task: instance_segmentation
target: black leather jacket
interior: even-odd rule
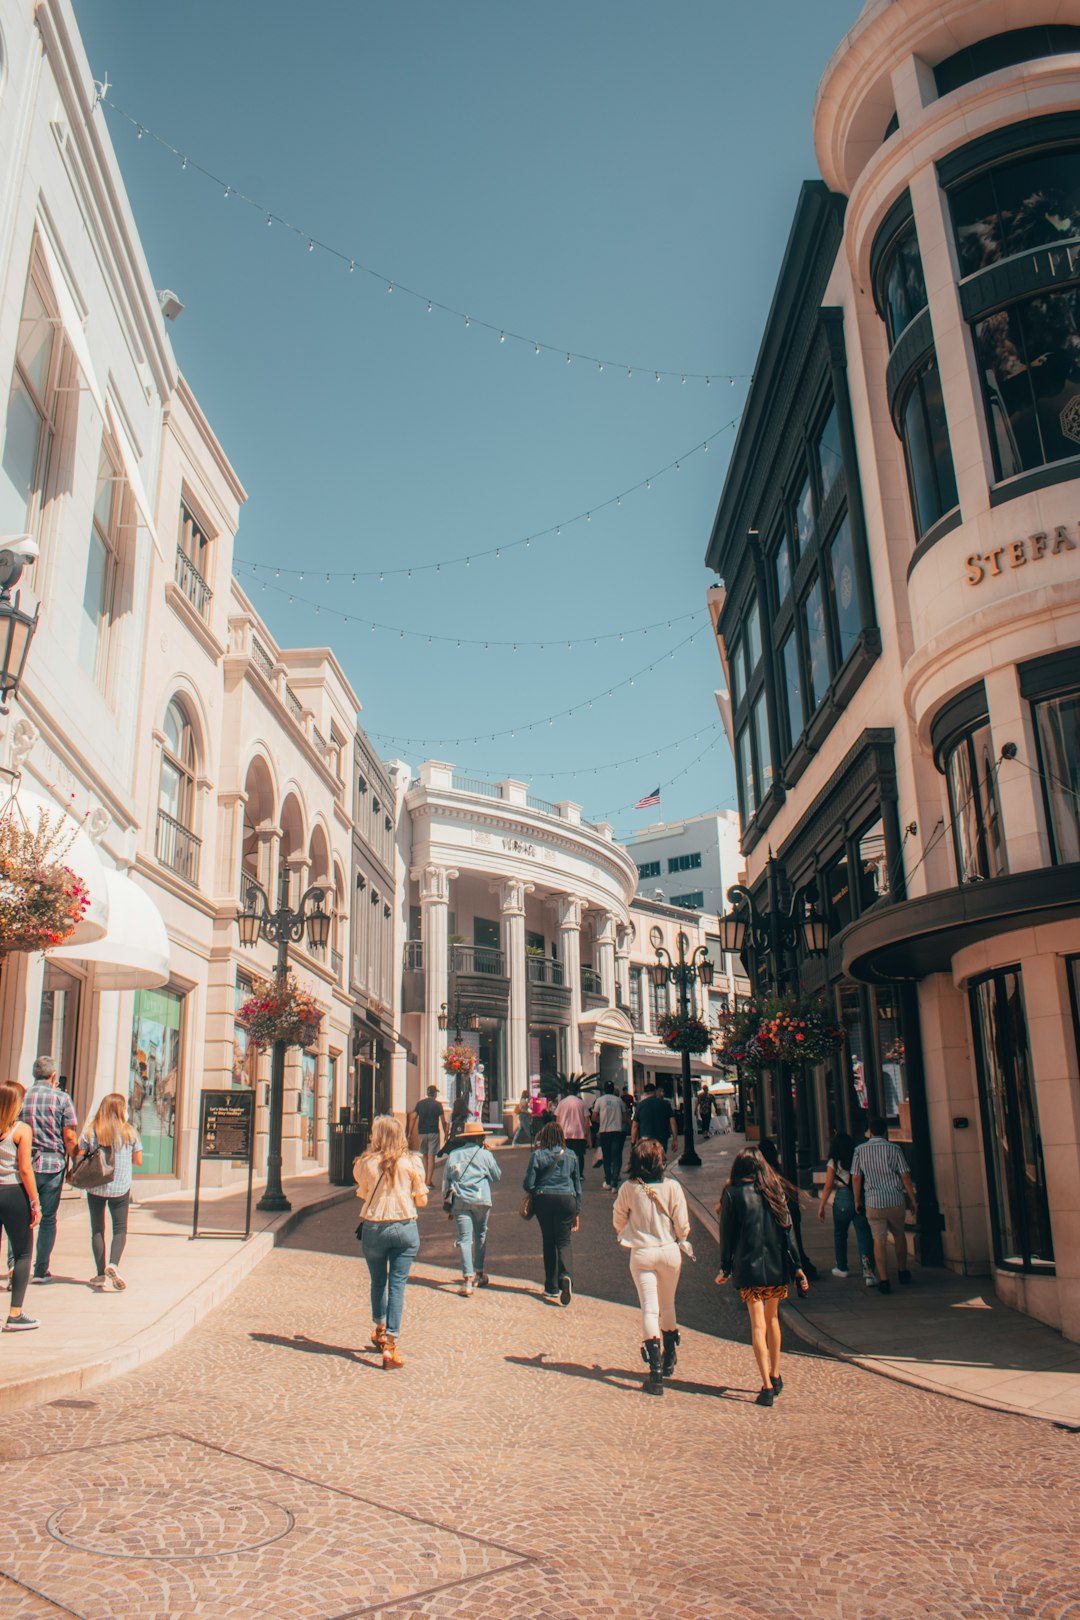
[[[753,1181],[735,1182],[725,1189],[721,1203],[721,1269],[739,1288],[773,1286],[789,1282],[802,1265],[791,1226],[780,1228],[768,1203]]]

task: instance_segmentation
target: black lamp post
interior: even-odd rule
[[[295,911],[288,905],[288,873],[282,869],[279,879],[279,898],[277,910],[271,912],[266,891],[253,878],[246,881],[243,908],[237,917],[241,946],[254,947],[261,938],[277,946],[275,977],[282,986],[287,976],[289,942],[299,942],[306,930],[312,950],[325,950],[331,927],[331,916],[324,903],[328,892],[323,886],[308,887]],[[285,1059],[285,1043],[279,1040],[273,1043],[271,1075],[266,1188],[256,1207],[261,1211],[284,1212],[292,1207],[283,1191],[281,1181]]]
[[[712,983],[714,968],[705,946],[698,946],[688,957],[689,938],[681,930],[677,935],[678,958],[673,958],[663,945],[663,931],[654,925],[649,937],[657,958],[650,970],[657,989],[670,982],[677,986],[680,1018],[685,1019],[689,1012],[689,988],[696,976],[705,988]],[[701,1160],[694,1146],[694,1124],[690,1052],[684,1048],[681,1053],[683,1102],[683,1148],[679,1161],[680,1166],[700,1166]]]
[[[447,1003],[443,1002],[437,1016],[438,1026],[444,1032],[451,1026],[454,1030],[455,1041],[460,1042],[464,1028],[476,1032],[480,1026],[480,1016],[477,1010],[461,1000],[460,990],[455,987],[454,1007],[452,1013],[448,1011]],[[455,1078],[455,1103],[462,1099],[462,1087],[465,1077],[459,1073]]]
[[[766,966],[772,991],[778,994],[788,973],[788,959],[794,961],[794,978],[798,984],[798,953],[800,944],[805,955],[813,957],[826,955],[830,937],[827,920],[817,911],[810,896],[812,885],[795,891],[787,908],[780,906],[778,876],[775,861],[770,857],[767,867],[768,910],[760,912],[751,893],[744,885],[732,885],[726,894],[734,910],[719,919],[718,932],[722,951],[750,958],[751,976],[756,993],[758,963]],[[805,1073],[799,1088],[800,1122],[797,1132],[793,1115],[791,1091],[782,1065],[778,1089],[780,1153],[785,1176],[793,1183],[797,1182],[799,1169],[809,1169],[809,1113]]]
[[[8,714],[8,699],[17,697],[31,643],[37,626],[40,607],[31,615],[20,607],[20,592],[12,598],[11,591],[21,577],[27,558],[16,550],[4,548],[0,550],[0,714]]]

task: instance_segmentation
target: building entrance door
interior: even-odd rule
[[[78,977],[46,960],[44,971],[36,1055],[51,1055],[57,1064],[59,1087],[72,1095],[74,1086],[82,983]],[[79,1099],[84,1106],[77,1111],[82,1113],[91,1099]]]

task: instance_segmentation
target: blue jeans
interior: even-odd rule
[[[874,1255],[873,1238],[865,1214],[856,1214],[853,1189],[849,1186],[836,1188],[833,1206],[835,1261],[837,1269],[848,1270],[848,1235],[850,1226],[854,1223],[857,1243],[863,1270],[874,1271]]]
[[[620,1179],[624,1145],[624,1136],[622,1132],[601,1132],[599,1136],[599,1144],[603,1154],[605,1182],[612,1187],[617,1187]]]
[[[386,1222],[364,1221],[362,1235],[362,1250],[370,1275],[371,1304],[372,1318],[375,1323],[385,1323],[388,1334],[396,1337],[400,1331],[406,1282],[420,1245],[417,1220]]]
[[[453,1205],[453,1210],[463,1275],[469,1277],[484,1271],[490,1206],[461,1202],[455,1198]]]
[[[64,1183],[64,1169],[55,1172],[35,1174],[41,1210],[41,1218],[37,1229],[36,1246],[33,1269],[34,1276],[41,1277],[48,1274],[51,1256],[56,1238],[57,1214]]]

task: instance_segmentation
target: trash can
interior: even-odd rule
[[[369,1122],[363,1121],[358,1125],[348,1123],[330,1124],[329,1183],[338,1186],[350,1186],[353,1181],[353,1165],[355,1158],[364,1151],[369,1133]]]

